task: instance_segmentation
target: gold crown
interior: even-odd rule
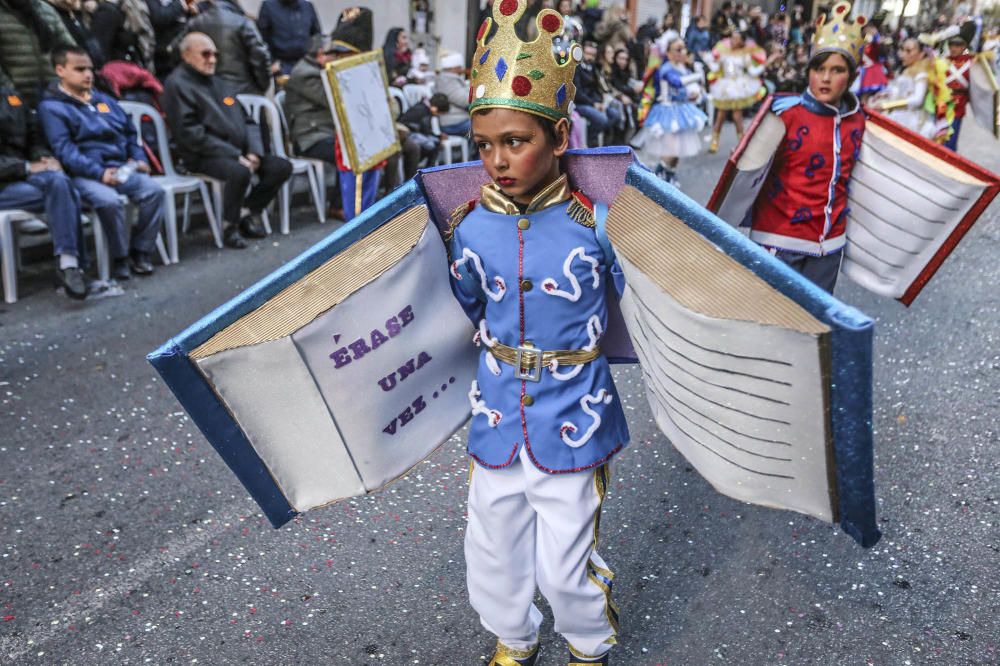
[[[835,4],[828,15],[821,14],[816,20],[816,29],[813,41],[813,56],[828,52],[840,53],[851,60],[855,67],[861,62],[861,54],[865,43],[865,39],[862,34],[862,27],[868,22],[865,17],[859,16],[852,20],[848,19],[852,4],[843,0]]]
[[[476,40],[477,47],[472,64],[469,111],[485,108],[508,108],[528,112],[553,120],[567,118],[576,91],[573,81],[576,66],[583,58],[582,48],[576,43],[569,47],[569,57],[562,65],[555,59],[553,41],[563,33],[563,19],[555,10],[544,9],[535,17],[539,36],[532,42],[523,42],[517,37],[514,26],[526,9],[526,0],[499,0],[493,3],[493,19],[487,17],[479,29]],[[496,27],[495,35],[486,41],[495,21]]]

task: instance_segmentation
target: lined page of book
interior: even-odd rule
[[[877,294],[897,298],[903,295],[987,188],[988,184],[894,135],[871,121],[866,127],[858,162],[853,169],[848,200],[847,245],[841,270],[854,281]]]
[[[799,511],[830,522],[836,518],[835,481],[828,411],[829,328],[634,188],[625,188],[611,207],[606,227],[628,284],[620,302],[627,326],[640,361],[648,400],[658,426],[685,458],[721,493],[756,504]]]

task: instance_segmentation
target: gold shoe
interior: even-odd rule
[[[713,132],[712,137],[708,151],[711,155],[718,151],[720,134],[719,132]]]
[[[538,647],[537,643],[531,650],[517,650],[507,646],[498,640],[496,646],[494,653],[487,666],[534,666],[538,655]]]

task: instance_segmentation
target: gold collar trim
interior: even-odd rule
[[[536,212],[570,199],[571,193],[566,173],[562,175],[537,194],[528,205],[525,214]],[[509,215],[521,215],[520,207],[508,197],[502,193],[496,183],[490,183],[482,186],[480,204],[491,212]]]

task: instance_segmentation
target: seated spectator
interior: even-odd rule
[[[132,62],[146,69],[153,68],[155,36],[146,3],[135,0],[102,0],[92,14],[90,29],[99,44],[106,62],[121,60]]]
[[[56,11],[65,27],[74,40],[74,44],[83,48],[88,52],[95,67],[99,69],[104,65],[105,59],[100,44],[89,28],[90,18],[82,9],[82,0],[47,0]]]
[[[322,35],[314,35],[311,39],[307,55],[294,66],[284,88],[285,94],[284,110],[288,121],[290,137],[298,155],[336,164],[336,129],[323,84],[323,69],[327,63],[335,59],[336,50]],[[331,203],[333,216],[343,220],[344,213],[341,206],[335,203],[340,194],[337,188],[337,195]]]
[[[436,93],[429,100],[424,100],[412,106],[399,117],[398,121],[410,131],[403,144],[404,162],[404,177],[408,179],[415,175],[420,161],[426,158],[432,160],[440,148],[441,138],[433,132],[433,117],[447,112],[449,108],[449,101],[447,96],[441,93]]]
[[[177,64],[170,49],[171,44],[184,30],[188,18],[198,14],[197,4],[185,0],[146,0],[150,21],[154,32],[155,42],[153,60],[155,73],[162,81]]]
[[[407,79],[410,83],[415,84],[428,86],[432,85],[435,77],[435,73],[431,67],[431,62],[426,50],[421,45],[412,52],[410,68],[407,73]]]
[[[609,124],[609,119],[604,110],[603,97],[596,62],[598,50],[596,44],[592,42],[585,42],[583,49],[584,54],[583,60],[578,66],[574,76],[574,83],[576,87],[575,104],[576,110],[587,122],[587,138],[589,146],[597,146],[597,136],[606,130]]]
[[[322,32],[315,8],[308,0],[265,0],[260,8],[257,23],[260,32],[271,53],[272,58],[279,63],[281,74],[290,74],[296,63],[304,57],[311,37]]]
[[[89,55],[81,47],[59,47],[52,52],[52,61],[59,81],[49,87],[39,107],[39,114],[50,146],[74,182],[84,205],[94,208],[107,237],[114,262],[114,278],[121,280],[128,279],[131,273],[147,276],[153,272],[151,257],[163,219],[165,191],[148,176],[150,167],[130,119],[112,96],[93,89],[94,73]],[[125,207],[118,195],[123,195],[138,206],[138,223],[129,240]]]
[[[407,32],[402,28],[395,27],[389,30],[384,43],[383,50],[384,61],[390,85],[401,87],[405,83],[412,56],[409,46],[409,38]]]
[[[182,64],[173,71],[167,79],[162,102],[168,124],[177,147],[177,155],[187,168],[224,181],[223,199],[224,243],[229,247],[241,249],[247,246],[245,237],[262,238],[267,234],[259,218],[261,213],[291,176],[293,166],[287,160],[265,153],[260,128],[247,115],[242,106],[215,75],[218,52],[213,41],[203,33],[191,32],[184,37],[180,45]],[[259,179],[247,195],[254,175]]]
[[[0,91],[0,210],[17,209],[45,213],[58,262],[56,280],[70,298],[85,299],[88,290],[83,271],[84,248],[81,226],[79,198],[68,176],[62,171],[60,163],[52,156],[39,132],[35,115],[12,90]]]
[[[244,94],[265,95],[271,84],[272,61],[270,52],[255,24],[248,18],[235,0],[205,0],[199,4],[199,14],[189,20],[184,31],[173,47],[174,51],[180,51],[180,41],[186,33],[198,32],[207,35],[216,49],[217,63],[213,63],[215,75],[229,95]]]
[[[36,108],[42,92],[53,77],[51,65],[47,56],[52,48],[75,44],[73,37],[67,30],[55,9],[43,0],[0,0],[0,83],[0,88],[15,90],[21,100],[30,108]]]
[[[447,111],[442,113],[439,120],[442,133],[453,136],[468,136],[471,129],[471,122],[468,110],[468,96],[469,84],[464,77],[464,59],[460,53],[447,53],[440,58],[440,71],[435,79],[434,91],[446,96],[449,103]]]

